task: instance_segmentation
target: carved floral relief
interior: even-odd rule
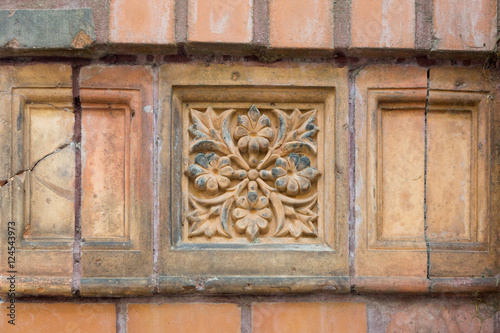
[[[192,189],[188,194],[189,209],[186,217],[189,238],[202,237],[209,239],[213,237],[245,237],[250,241],[256,241],[261,237],[272,238],[292,237],[296,239],[304,237],[318,237],[318,198],[316,184],[321,174],[315,166],[317,151],[316,137],[318,132],[316,121],[317,110],[293,110],[267,109],[263,112],[253,105],[247,110],[228,109],[215,111],[209,107],[205,110],[190,109],[189,145],[190,163],[185,171]]]

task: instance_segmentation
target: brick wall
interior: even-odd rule
[[[500,123],[496,1],[286,0],[193,0],[27,1],[7,0],[0,4],[0,332],[496,332],[500,331]]]

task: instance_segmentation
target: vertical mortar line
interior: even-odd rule
[[[356,188],[355,183],[356,179],[355,174],[355,76],[358,70],[356,69],[349,69],[348,74],[348,121],[349,137],[348,141],[349,167],[349,204],[348,227],[348,253],[349,275],[349,282],[351,290],[355,287],[353,280],[355,276],[355,246],[356,242],[355,213],[355,206]]]
[[[269,31],[270,27],[269,8],[269,0],[253,0],[253,10],[252,14],[253,26],[253,32],[252,43],[256,46],[265,47],[269,47]]]
[[[432,47],[433,23],[433,0],[415,0],[415,49],[418,51],[429,51]]]
[[[174,37],[176,43],[186,43],[188,36],[188,0],[176,0],[174,9],[175,13],[175,26]]]
[[[122,298],[120,298],[116,304],[116,333],[127,333],[128,329],[127,325],[128,315],[128,304],[126,303],[126,299]]]
[[[158,261],[159,257],[159,138],[158,123],[159,111],[158,107],[159,89],[159,69],[157,65],[153,65],[152,69],[153,71],[153,138],[154,142],[153,149],[153,200],[153,274],[152,272],[153,288],[155,293],[157,292],[159,283],[158,279],[159,273]]]
[[[430,67],[427,71],[427,85],[425,106],[424,115],[425,132],[424,141],[424,237],[426,246],[427,260],[427,279],[430,279],[430,264],[431,266],[430,257],[430,246],[428,237],[427,232],[428,227],[427,220],[427,182],[428,150],[428,118],[429,106],[430,84]]]
[[[250,301],[244,301],[241,305],[241,333],[251,333],[252,331],[252,302]]]
[[[80,78],[80,66],[75,64],[72,68],[72,86],[73,108],[75,116],[74,129],[75,155],[75,194],[74,198],[75,220],[75,228],[73,248],[73,272],[71,286],[72,295],[80,295],[82,270],[81,265],[81,202],[82,170],[81,145],[82,141],[82,109],[80,95],[79,76]]]
[[[342,50],[346,50],[350,48],[351,42],[351,0],[338,0],[334,1],[333,18],[333,44],[335,51]]]

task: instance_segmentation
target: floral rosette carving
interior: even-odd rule
[[[188,130],[192,138],[189,147],[190,154],[194,155],[194,160],[184,171],[195,190],[188,194],[189,210],[186,218],[189,223],[188,237],[203,237],[210,238],[217,236],[232,238],[235,234],[244,235],[251,241],[255,241],[260,237],[317,237],[317,193],[311,190],[321,174],[311,163],[311,157],[317,156],[317,145],[314,139],[319,129],[315,125],[317,109],[304,112],[297,109],[290,113],[277,109],[273,109],[275,125],[266,114],[262,114],[257,107],[253,106],[244,114],[238,115],[234,127],[235,108],[216,113],[210,106],[206,111],[190,109],[191,125]]]

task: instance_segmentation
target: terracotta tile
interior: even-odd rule
[[[81,333],[88,332],[104,333],[115,332],[116,323],[115,304],[82,304],[60,303],[16,303],[16,313],[15,326],[11,326],[6,319],[7,310],[3,304],[1,312],[3,320],[0,321],[0,331],[5,332],[28,332],[32,333],[61,332]]]
[[[406,286],[414,285],[413,292],[426,292],[427,259],[424,238],[424,201],[425,125],[426,75],[425,69],[411,66],[370,66],[361,71],[356,80],[356,203],[356,229],[355,276],[360,278],[360,283],[367,292],[372,288],[374,292],[399,290],[410,293],[413,289]],[[374,277],[392,277],[386,280]]]
[[[269,4],[270,26],[270,45],[274,48],[298,48],[329,49],[333,49],[333,2],[325,0],[315,0],[306,2],[298,0],[272,0]]]
[[[257,290],[287,290],[285,279],[274,286],[276,276],[294,281],[293,290],[321,289],[326,286],[317,279],[308,284],[307,278],[333,277],[327,285],[339,291],[344,289],[343,279],[347,276],[347,244],[346,240],[347,202],[347,136],[345,100],[346,71],[324,66],[298,66],[274,67],[181,65],[163,65],[160,75],[160,96],[172,96],[172,100],[162,101],[161,125],[162,149],[161,155],[162,179],[160,204],[161,222],[172,226],[162,229],[161,240],[160,289],[166,291],[184,287],[207,292],[216,292],[220,289],[253,293]],[[276,139],[279,125],[284,131],[284,126],[292,121],[310,130],[310,140],[283,144],[284,150],[277,150]],[[229,140],[208,145],[195,136],[194,126],[204,132],[211,128],[218,132],[222,123],[230,134]],[[258,149],[248,148],[250,142],[238,133],[254,125],[245,122],[249,117],[261,120],[263,128]],[[222,169],[228,163],[226,145],[235,151],[238,161],[230,164],[234,174],[222,177],[229,169]],[[255,193],[259,199],[259,213],[249,213],[253,208],[244,205]],[[290,186],[282,186],[272,175],[272,168],[277,173],[288,174]],[[192,286],[194,277],[199,277],[201,271],[218,280],[200,278],[199,287]],[[277,157],[267,163],[261,162],[272,148]],[[199,249],[201,254],[211,248],[210,255],[200,255],[179,249]],[[193,174],[202,168],[213,170],[199,178]],[[335,137],[337,146],[325,144],[330,135]],[[301,188],[292,188],[302,171]],[[268,88],[279,83],[293,88]],[[296,209],[304,221],[292,218]],[[336,166],[325,161],[335,155]],[[213,171],[221,169],[221,177],[211,176]],[[170,197],[169,189],[184,195]],[[167,214],[167,206],[174,207],[171,218]],[[171,143],[173,147],[181,147],[170,154],[168,148]],[[227,215],[217,213],[217,209],[227,209]],[[206,215],[207,209],[214,209],[214,215]],[[211,177],[208,183],[204,186],[203,177]],[[238,196],[240,201],[235,203],[232,196]],[[242,191],[230,193],[239,186]],[[266,191],[273,188],[276,196]],[[301,211],[299,204],[309,208]],[[259,280],[263,275],[269,278],[263,281]],[[171,160],[173,170],[167,169]],[[295,251],[282,251],[285,247]],[[173,183],[168,182],[170,173]],[[170,114],[175,115],[170,123]]]
[[[196,42],[213,42],[236,43],[249,43],[252,39],[252,18],[253,0],[238,0],[232,1],[210,0],[189,0],[188,15],[189,15],[188,24],[188,40]]]
[[[0,136],[9,140],[2,140],[0,152],[4,158],[0,170],[0,179],[2,183],[2,206],[13,215],[2,214],[1,231],[7,234],[9,221],[15,222],[16,244],[16,257],[23,259],[17,261],[14,267],[8,267],[6,260],[1,263],[0,275],[5,276],[8,270],[17,270],[16,293],[56,294],[70,294],[70,284],[72,272],[72,256],[71,247],[74,236],[74,198],[75,158],[73,136],[74,116],[72,110],[71,77],[71,67],[66,65],[41,65],[7,66],[0,67],[0,77],[5,78],[0,85],[0,90],[5,92],[0,95],[0,111],[3,121],[0,130]],[[7,253],[6,239],[1,239],[0,246],[2,253]],[[4,292],[7,285],[2,277],[0,287]]]
[[[110,27],[109,38],[111,42],[116,43],[143,44],[165,44],[174,43],[174,31],[175,19],[174,14],[175,0],[112,0],[110,7]]]
[[[152,72],[150,68],[139,66],[103,66],[97,65],[83,68],[81,72],[82,128],[82,211],[81,215],[82,235],[82,294],[112,294],[149,293],[151,289],[149,278],[152,272],[152,237],[151,233],[152,221],[152,188],[151,171],[153,139],[152,122]]]
[[[381,0],[353,0],[351,7],[351,47],[358,48],[414,48],[415,42],[415,1]]]
[[[496,41],[497,23],[497,5],[495,1],[483,0],[477,0],[473,2],[469,2],[448,0],[441,0],[437,1],[433,1],[434,6],[433,27],[434,42],[433,49],[446,50],[488,51],[492,49]]]
[[[240,332],[240,322],[241,318],[240,309],[236,304],[217,304],[197,303],[175,304],[132,304],[128,306],[128,332],[131,333],[139,332],[143,333],[163,331],[164,332],[197,332],[201,333],[206,332]]]
[[[319,332],[367,332],[366,309],[365,304],[361,303],[255,303],[252,307],[252,328],[254,333],[275,332]]]

